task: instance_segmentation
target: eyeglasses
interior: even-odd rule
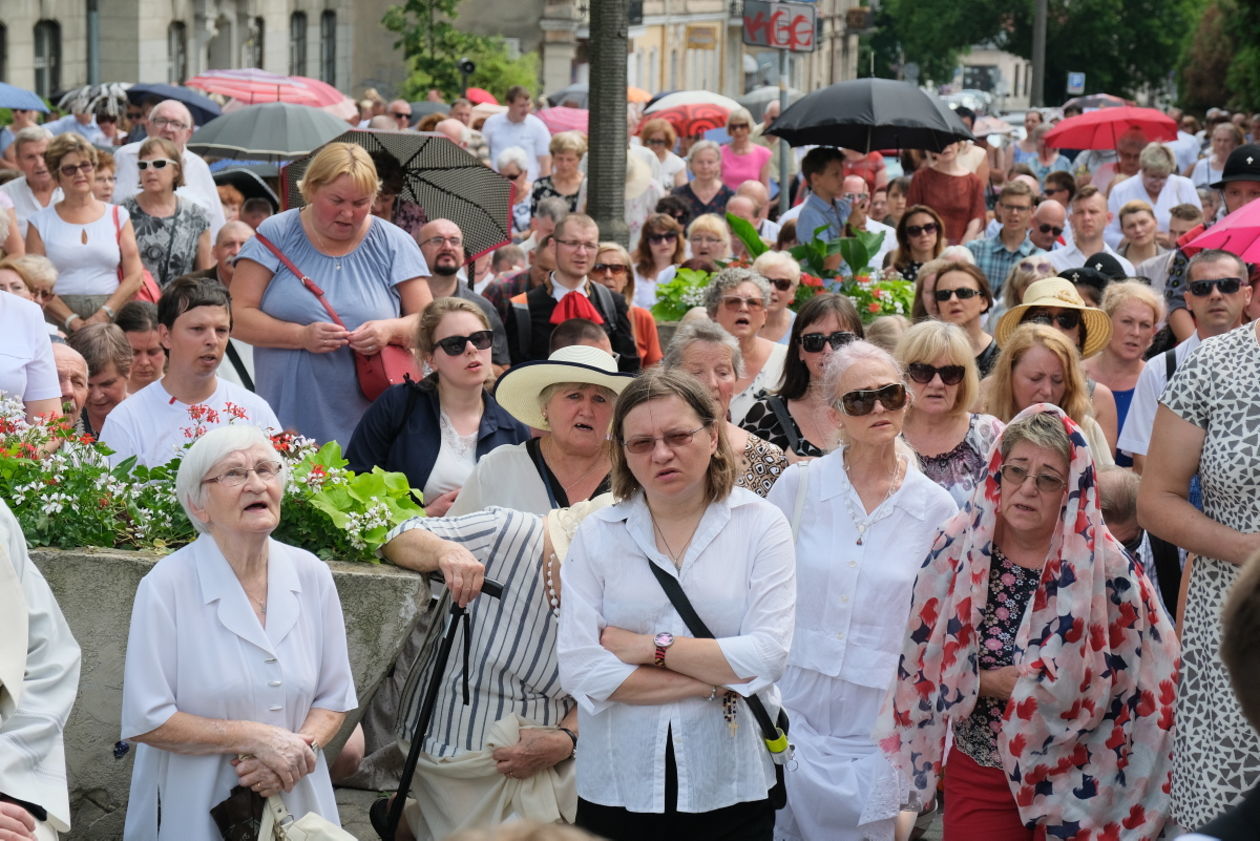
[[[1019,270],[1025,272],[1035,272],[1039,274],[1049,274],[1053,273],[1054,269],[1053,265],[1047,261],[1041,261],[1023,260],[1018,265]]]
[[[877,400],[887,411],[895,411],[900,409],[906,404],[906,390],[903,383],[891,383],[878,389],[868,390],[855,390],[842,395],[839,401],[839,407],[843,413],[849,416],[864,416],[872,413]]]
[[[794,281],[783,278],[771,278],[767,277],[766,280],[781,292],[786,292],[791,289]]]
[[[462,237],[458,236],[451,236],[447,237],[441,236],[433,236],[420,243],[423,246],[427,245],[432,246],[439,247],[444,244],[448,244],[454,248],[458,249],[462,247],[463,243]]]
[[[1058,186],[1046,186],[1043,192],[1046,195],[1056,194],[1062,192],[1069,192],[1068,187]]]
[[[746,297],[731,295],[733,296],[723,296],[721,299],[723,305],[729,311],[737,311],[746,306],[749,311],[759,311],[763,309],[765,305],[764,300],[760,298]]]
[[[955,296],[960,300],[968,300],[976,296],[981,294],[979,290],[965,287],[954,289],[938,289],[934,290],[934,297],[937,302],[943,303],[949,301],[951,297]]]
[[[821,352],[828,344],[834,351],[855,340],[857,335],[848,331],[837,331],[829,334],[818,332],[802,334],[799,338],[800,345],[804,351],[812,353]]]
[[[157,129],[168,127],[177,130],[185,130],[190,127],[181,121],[158,117],[149,120],[150,126]]]
[[[623,440],[622,445],[627,452],[638,455],[646,454],[655,450],[658,441],[662,441],[671,449],[676,450],[690,445],[694,440],[694,436],[709,426],[707,422],[692,430],[670,432],[660,437],[643,436]]]
[[[961,365],[949,365],[938,367],[926,363],[914,362],[907,366],[908,374],[913,381],[920,384],[929,384],[935,376],[939,375],[943,384],[949,386],[957,385],[962,381],[965,375],[965,367]]]
[[[1051,233],[1056,237],[1060,236],[1063,232],[1064,228],[1057,226],[1053,226],[1049,224],[1043,223],[1038,226],[1038,229],[1042,234]]]
[[[494,334],[490,329],[476,332],[466,336],[452,336],[436,341],[435,346],[442,349],[446,355],[454,357],[462,354],[465,350],[467,343],[471,343],[476,350],[485,350],[492,346]]]
[[[1013,205],[1004,203],[1000,203],[1000,207],[1009,212],[1020,212],[1022,213],[1032,211],[1032,205]]]
[[[1234,277],[1216,279],[1191,281],[1187,287],[1190,292],[1197,297],[1205,297],[1211,295],[1214,285],[1222,295],[1230,295],[1238,292],[1242,284],[1241,278]]]
[[[647,238],[651,244],[658,244],[666,242],[675,242],[678,236],[677,232],[667,232],[661,233],[649,234]]]
[[[909,237],[917,237],[924,234],[934,234],[939,230],[939,226],[933,222],[922,225],[909,225],[905,228]]]
[[[407,119],[409,120],[413,115],[410,113],[391,112],[392,116],[398,119]]]
[[[851,202],[852,203],[857,203],[869,199],[870,195],[864,192],[862,193],[850,192],[843,194],[842,198]]]
[[[654,138],[646,141],[647,145],[652,146],[658,146],[663,147],[668,145],[668,141],[663,138]]]
[[[236,487],[246,483],[250,473],[254,473],[262,482],[271,482],[280,475],[282,464],[277,461],[266,460],[257,462],[252,468],[242,467],[230,468],[218,476],[204,479],[202,483],[217,482],[226,487]]]
[[[623,264],[618,264],[596,263],[592,268],[593,272],[597,274],[604,273],[611,273],[617,275],[627,274],[630,268]]]
[[[516,180],[526,173],[522,170],[515,173],[509,173],[503,170],[500,174],[507,178],[511,180]]]
[[[1002,481],[1016,487],[1022,487],[1028,478],[1035,479],[1035,486],[1038,492],[1048,494],[1060,491],[1066,484],[1066,480],[1051,474],[1031,474],[1026,468],[1012,464],[1006,464],[999,470]]]
[[[129,121],[137,121],[143,119],[143,112],[137,111],[133,112],[128,110],[126,116]]]
[[[85,174],[92,172],[95,168],[94,164],[88,161],[84,161],[77,165],[63,165],[59,168],[60,172],[63,176],[69,177],[73,176],[77,172],[81,172]]]
[[[1034,323],[1052,326],[1056,324],[1060,329],[1069,330],[1077,328],[1081,323],[1081,316],[1079,312],[1074,310],[1068,310],[1055,313],[1031,310],[1021,321],[1021,323]]]
[[[158,158],[151,160],[141,160],[137,161],[137,166],[140,171],[144,171],[151,167],[157,170],[163,169],[168,165],[176,165],[177,162],[166,158]]]
[[[554,241],[563,245],[576,251],[583,251],[592,252],[596,251],[598,247],[597,243],[572,240],[567,240],[554,238]]]

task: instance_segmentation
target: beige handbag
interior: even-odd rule
[[[317,813],[311,812],[298,819],[293,819],[279,796],[272,796],[267,799],[260,826],[258,841],[358,841],[354,836]]]

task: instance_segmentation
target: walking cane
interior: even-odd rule
[[[387,820],[387,838],[393,839],[401,821],[406,799],[418,760],[422,742],[427,733],[436,703],[436,698],[461,621],[464,627],[464,654],[463,701],[465,705],[469,703],[468,670],[471,635],[467,610],[451,600],[447,628],[439,648],[434,667],[419,710],[410,748],[402,773],[398,790],[390,807]],[[481,595],[500,599],[503,592],[503,586],[487,578],[483,580]]]

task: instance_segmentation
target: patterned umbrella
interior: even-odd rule
[[[249,106],[218,117],[197,131],[189,140],[188,147],[199,154],[246,160],[283,160],[305,155],[345,131],[347,123],[317,108],[280,102]]]
[[[553,135],[560,132],[574,130],[588,132],[588,125],[589,111],[583,108],[559,106],[540,110],[535,114],[546,126]]]
[[[124,113],[129,85],[120,83],[87,85],[67,91],[58,102],[58,108],[77,114],[105,112],[116,117]]]
[[[740,106],[739,102],[726,96],[705,90],[686,90],[673,92],[661,96],[648,104],[644,113],[655,113],[679,106],[702,105],[715,106],[724,108],[728,114]]]
[[[340,104],[346,95],[321,80],[298,76],[284,76],[255,68],[235,70],[208,70],[187,80],[185,86],[241,100],[248,104],[272,102],[283,102],[320,107]]]
[[[484,165],[473,155],[455,145],[442,134],[362,130],[354,129],[343,133],[333,141],[359,144],[372,154],[379,170],[397,169],[395,173],[381,172],[383,180],[402,179],[399,200],[418,203],[429,219],[446,218],[460,226],[467,249],[476,257],[511,241],[511,182]],[[313,153],[285,167],[280,178],[286,207],[299,207],[304,204],[297,186],[312,158]]]
[[[650,113],[646,113],[636,132],[641,131],[644,123],[651,119],[663,119],[669,122],[680,137],[699,136],[712,129],[724,127],[732,109],[719,104],[709,104],[682,104],[662,110],[654,110]]]

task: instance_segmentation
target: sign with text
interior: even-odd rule
[[[776,2],[772,0],[746,0],[743,4],[743,43],[752,46],[776,48],[794,52],[813,52],[816,47],[817,25],[815,4],[800,2]]]
[[[1067,77],[1066,93],[1074,95],[1083,94],[1085,89],[1086,74],[1083,72],[1068,72]]]

